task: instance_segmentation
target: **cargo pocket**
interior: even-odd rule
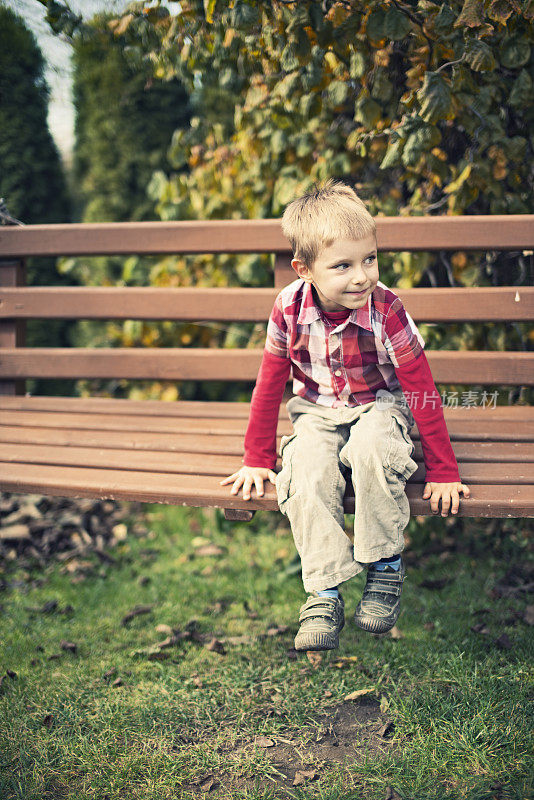
[[[390,431],[390,447],[386,461],[386,468],[400,475],[404,481],[408,480],[415,472],[418,466],[416,461],[412,457],[415,447],[410,437],[408,429],[408,424],[403,414],[395,409],[391,409],[392,423],[392,427]]]
[[[280,472],[278,472],[275,479],[275,483],[279,508],[283,514],[285,504],[295,490],[291,491],[292,459],[292,448],[291,443],[295,440],[296,434],[295,432],[288,436],[282,436],[280,441],[279,454],[282,459],[282,466]]]

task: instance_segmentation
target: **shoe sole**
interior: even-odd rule
[[[371,633],[385,633],[392,629],[396,623],[401,611],[400,609],[393,619],[391,616],[383,618],[382,619],[363,615],[357,617],[357,611],[354,616],[354,623],[361,629]]]
[[[317,634],[301,639],[298,645],[294,644],[294,649],[298,651],[306,651],[310,650],[315,651],[324,651],[338,648],[339,644],[339,639],[337,636],[334,642],[328,634]]]
[[[344,621],[336,634],[322,633],[306,633],[296,637],[294,645],[294,649],[298,651],[308,651],[306,650],[321,651],[335,649],[339,647],[339,633],[343,628],[345,623]]]

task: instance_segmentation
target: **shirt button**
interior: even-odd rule
[[[336,370],[334,374],[337,376],[341,376],[342,375],[342,371],[340,370]]]

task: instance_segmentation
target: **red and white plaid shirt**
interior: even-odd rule
[[[281,290],[277,297],[268,322],[265,349],[273,355],[290,359],[292,363],[294,393],[316,404],[330,407],[345,406],[352,407],[374,401],[379,388],[389,391],[401,388],[394,369],[416,360],[426,344],[415,324],[396,294],[379,281],[363,307],[353,310],[347,319],[338,324],[330,322],[315,302],[311,284],[301,279],[297,279]]]
[[[458,467],[445,423],[440,396],[435,386],[424,350],[425,343],[414,322],[395,293],[379,281],[364,307],[325,314],[316,303],[311,285],[299,278],[279,291],[269,319],[263,356],[251,400],[250,416],[244,441],[243,464],[252,467],[274,468],[277,459],[276,436],[280,405],[291,367],[293,371],[293,392],[319,405],[352,407],[374,401],[379,389],[391,391],[400,386],[418,428],[426,469],[426,481],[445,482],[460,481]]]

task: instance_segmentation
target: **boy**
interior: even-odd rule
[[[253,393],[244,447],[243,468],[221,481],[221,485],[234,481],[231,493],[236,495],[243,484],[243,499],[249,499],[252,483],[262,497],[264,479],[275,483],[280,511],[288,517],[301,562],[303,586],[310,595],[300,610],[300,628],[295,639],[296,650],[323,650],[337,648],[344,623],[344,602],[337,586],[367,568],[366,586],[353,618],[358,628],[378,634],[390,630],[398,619],[405,569],[401,555],[411,510],[404,490],[406,481],[417,470],[410,430],[416,420],[426,468],[426,483],[423,495],[437,514],[441,498],[442,517],[458,511],[460,491],[468,498],[470,490],[460,479],[437,392],[423,348],[425,343],[398,296],[379,281],[375,223],[362,201],[347,184],[330,179],[322,186],[287,205],[282,218],[282,230],[293,248],[292,266],[299,277],[278,293],[269,319],[264,354]],[[281,471],[276,475],[276,433],[280,403],[292,366],[294,395],[286,404],[294,432],[280,441]],[[354,543],[345,535],[343,498],[349,474],[353,482],[355,498]]]

